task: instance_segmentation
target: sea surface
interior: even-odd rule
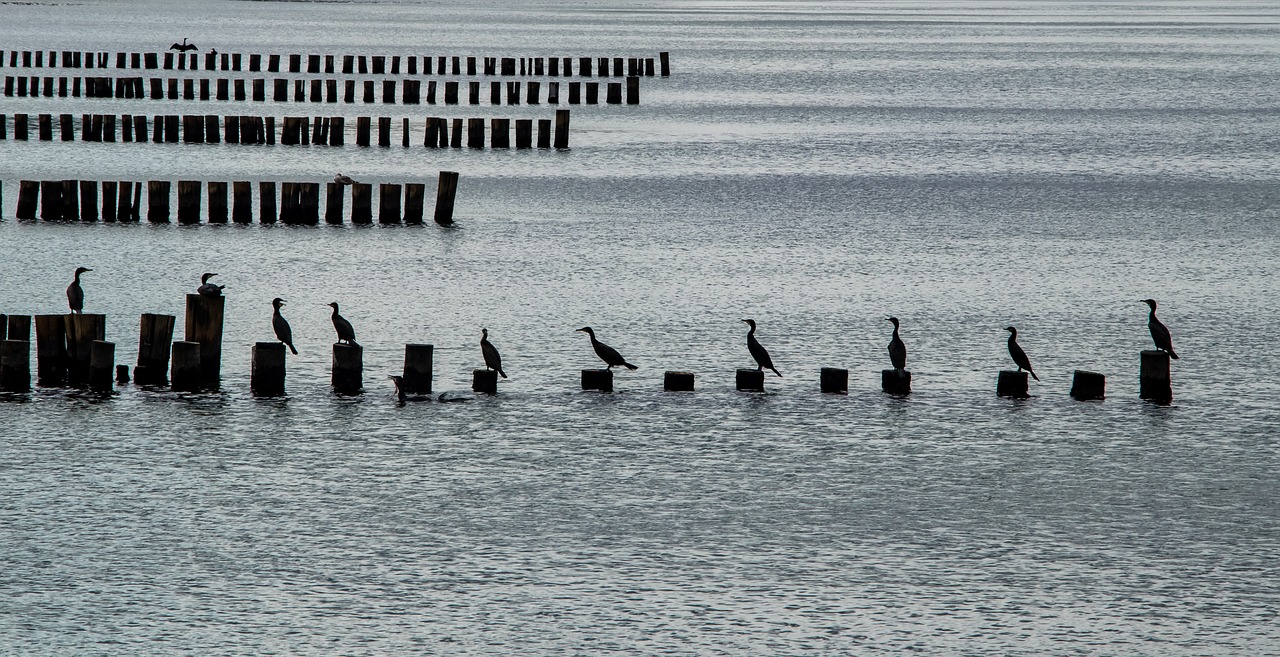
[[[118,363],[133,364],[141,312],[180,314],[202,271],[228,286],[221,389],[194,395],[122,386],[109,396],[51,388],[0,398],[0,655],[1280,655],[1280,284],[1280,9],[1274,2],[616,2],[99,2],[0,3],[0,49],[159,50],[182,38],[229,53],[647,57],[670,51],[672,76],[642,79],[640,106],[573,105],[570,150],[401,149],[264,146],[37,142],[0,141],[0,314],[63,313],[72,270],[85,265],[86,312],[104,313]],[[455,226],[211,226],[64,224],[14,220],[19,179],[326,181],[339,171],[365,182],[426,182],[429,206],[439,170],[460,172]],[[551,118],[556,106],[386,106],[0,97],[4,113],[249,114],[402,118]],[[435,344],[435,392],[468,390],[486,327],[509,375],[494,398],[398,403],[387,375],[400,372],[404,343]],[[270,299],[280,296],[297,341],[284,399],[254,399],[249,392],[250,345],[272,338]],[[1174,334],[1173,404],[1138,400],[1139,351],[1149,348],[1146,297]],[[330,392],[330,301],[338,301],[364,347],[365,394],[342,398]],[[614,394],[581,392],[578,371],[599,366],[580,327],[589,325],[640,369],[616,372]],[[1039,377],[1026,401],[995,397],[996,373],[1010,367],[1004,327],[1014,325]],[[734,391],[734,369],[751,367],[742,319],[752,317],[783,378],[768,376],[764,395]],[[893,315],[901,319],[915,393],[899,399],[879,391]],[[1076,368],[1108,375],[1106,401],[1077,403],[1067,395]],[[848,368],[848,395],[819,393],[820,367]],[[696,372],[697,393],[663,393],[664,370]]]

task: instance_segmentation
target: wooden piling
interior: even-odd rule
[[[212,224],[217,223],[227,223],[228,218],[227,193],[227,183],[222,182],[211,181],[207,183],[208,205],[208,222]]]
[[[537,148],[542,149],[547,149],[551,148],[551,119],[538,119],[537,144]]]
[[[626,104],[631,105],[638,105],[640,102],[640,95],[639,86],[640,78],[637,76],[629,76],[626,81]]]
[[[593,82],[589,82],[585,84],[585,104],[598,104],[599,88],[599,83]]]
[[[44,221],[57,221],[63,219],[63,202],[61,181],[40,181],[40,218]]]
[[[491,147],[495,149],[506,149],[510,148],[510,119],[496,119],[491,119]]]
[[[907,395],[911,393],[911,372],[905,370],[885,369],[882,372],[882,389],[884,393],[895,395]]]
[[[80,211],[80,217],[82,221],[93,222],[98,220],[98,192],[96,181],[79,181],[79,194],[81,206]]]
[[[274,224],[277,220],[276,187],[274,182],[263,181],[259,183],[259,221],[263,224]]]
[[[669,56],[669,52],[659,52],[660,68],[660,75],[663,77],[670,77]]]
[[[115,368],[114,361],[115,347],[114,343],[101,340],[96,340],[91,343],[88,382],[89,388],[98,392],[111,391],[113,387],[113,377]]]
[[[58,387],[66,384],[68,361],[66,342],[65,321],[62,315],[35,315],[37,362],[37,385],[44,387]]]
[[[664,373],[664,391],[695,391],[695,376],[692,372],[674,371],[668,371]]]
[[[607,84],[607,89],[606,104],[622,104],[622,83],[611,82]]]
[[[736,372],[736,388],[738,391],[759,392],[764,392],[764,375],[762,370],[754,369],[738,369]]]
[[[404,214],[403,221],[407,224],[419,224],[423,223],[424,211],[424,205],[425,185],[420,183],[410,183],[405,185],[404,194]]]
[[[1024,371],[1016,371],[1002,370],[999,374],[997,386],[997,395],[1003,397],[1008,397],[1022,399],[1028,398],[1028,373]]]
[[[410,124],[408,118],[402,118],[402,146],[407,149],[410,145]]]
[[[372,185],[368,183],[356,183],[352,185],[352,224],[368,224],[372,223]]]
[[[196,224],[200,222],[201,190],[201,181],[178,181],[178,223],[183,224]]]
[[[19,184],[19,193],[16,211],[16,218],[21,219],[32,220],[36,218],[36,208],[37,210],[40,191],[40,183],[36,181],[21,180]]]
[[[613,372],[609,369],[585,369],[581,371],[581,388],[584,390],[591,390],[603,392],[613,392]]]
[[[463,135],[462,125],[463,119],[459,118],[454,118],[452,121],[452,132],[450,144],[450,148],[462,148],[462,133]]]
[[[122,385],[129,383],[130,381],[129,369],[127,365],[119,364],[115,366],[116,375],[115,380],[117,384]]]
[[[79,181],[75,180],[61,180],[63,205],[62,206],[62,219],[73,221],[79,219]]]
[[[406,344],[404,355],[401,389],[404,393],[412,395],[430,394],[432,390],[433,366],[433,345],[427,344]]]
[[[307,225],[317,225],[319,222],[319,183],[310,182],[299,184],[299,223]]]
[[[7,392],[27,392],[31,390],[30,373],[30,344],[28,340],[6,339],[0,342],[0,391]]]
[[[330,122],[329,145],[340,147],[345,145],[345,122],[343,117],[331,117]]]
[[[343,223],[344,200],[345,194],[345,186],[339,183],[333,182],[329,182],[326,186],[326,203],[325,220],[327,224],[338,225]]]
[[[1140,398],[1158,403],[1170,403],[1173,397],[1171,385],[1170,366],[1170,357],[1168,352],[1153,350],[1143,350],[1141,354],[1140,381]]]
[[[226,296],[206,296],[198,294],[186,294],[185,340],[201,344],[200,367],[203,384],[216,389],[220,378],[220,358],[222,342],[224,310]]]
[[[527,149],[532,147],[532,127],[533,123],[532,119],[517,119],[515,123],[516,149]]]
[[[475,369],[473,373],[472,390],[478,393],[492,395],[496,395],[497,387],[498,374],[495,370],[485,369]]]
[[[1105,376],[1099,373],[1080,370],[1075,370],[1070,396],[1078,401],[1097,400],[1105,400]]]
[[[566,109],[556,110],[556,124],[554,140],[556,149],[569,148],[569,137],[570,111]]]
[[[232,213],[231,220],[235,223],[251,223],[252,219],[251,202],[251,183],[247,181],[234,181],[232,184]]]
[[[398,184],[382,183],[379,187],[380,196],[379,201],[379,210],[378,223],[383,224],[390,224],[401,223],[401,197],[402,187]]]
[[[170,181],[148,181],[148,223],[168,223],[170,219]]]
[[[173,341],[172,346],[170,379],[172,390],[180,392],[192,392],[199,391],[202,386],[202,369],[201,358],[202,348],[199,342],[185,341]]]
[[[134,379],[138,385],[153,385],[162,386],[166,384],[169,367],[170,352],[176,317],[169,315],[143,313],[141,317],[138,354],[134,372]]]
[[[380,147],[390,147],[391,117],[378,117],[378,142]]]
[[[70,313],[63,315],[68,374],[67,379],[70,386],[83,387],[89,384],[93,342],[105,339],[105,314],[80,314]]]
[[[441,171],[439,175],[437,197],[435,206],[434,219],[437,224],[446,226],[452,224],[455,202],[455,198],[459,176],[459,172]]]
[[[357,137],[356,142],[357,146],[361,146],[366,147],[370,146],[370,139],[371,117],[363,117],[357,117]]]
[[[333,347],[331,382],[334,391],[340,394],[359,394],[362,390],[363,369],[362,364],[362,347],[358,345],[335,343]]]
[[[284,344],[279,342],[256,342],[252,348],[251,377],[251,391],[254,396],[261,397],[268,397],[284,395],[285,390],[286,364],[286,349]]]
[[[820,389],[822,393],[841,394],[847,394],[848,390],[848,369],[828,368],[823,367],[820,372]]]

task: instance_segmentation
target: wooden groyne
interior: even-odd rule
[[[342,117],[277,117],[190,114],[184,115],[118,115],[82,114],[78,116],[71,114],[37,114],[36,118],[36,141],[76,141],[106,143],[154,143],[276,145],[306,145],[346,146],[348,139],[346,118]],[[408,117],[394,123],[391,117],[357,117],[355,123],[354,144],[366,147],[373,145],[374,122],[377,118],[377,145],[391,147],[393,126],[398,130],[399,142],[403,148],[418,143],[429,148],[511,148],[513,123],[516,149],[569,147],[569,110],[556,110],[555,119],[462,118],[427,117],[421,122],[421,139],[412,132],[413,125]],[[12,117],[12,139],[31,142],[32,115],[15,113]],[[9,115],[0,114],[0,140],[9,139]]]

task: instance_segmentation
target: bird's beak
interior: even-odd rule
[[[86,268],[86,272],[90,272],[94,270]]]

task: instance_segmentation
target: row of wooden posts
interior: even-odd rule
[[[267,101],[266,79],[186,78],[101,77],[5,76],[3,94],[7,97],[69,97],[169,100]],[[468,105],[479,105],[482,101],[482,81],[463,82],[427,80],[425,99],[422,80],[382,80],[380,86],[373,80],[291,80],[277,78],[272,80],[271,102],[339,103],[339,81],[342,85],[341,103],[356,104],[358,87],[360,102],[367,104],[381,104],[436,105],[442,88],[444,104],[460,104],[460,94],[465,88]],[[567,82],[567,104],[599,105],[601,84],[605,86],[605,104],[640,104],[640,77],[630,76],[624,82]],[[488,103],[494,105],[518,105],[522,103],[533,105],[542,104],[544,84],[539,81],[489,81]],[[546,104],[561,104],[561,82],[546,82]]]
[[[476,76],[482,69],[483,75],[572,77],[576,68],[579,77],[655,76],[654,57],[507,57],[380,55],[342,55],[306,55],[305,72],[302,54],[289,54],[287,58],[287,73],[363,74],[418,75],[421,61],[421,75],[463,75]],[[201,56],[206,70],[236,71],[241,71],[246,60],[248,72],[262,72],[263,54],[224,53],[116,52],[114,60],[115,69],[174,70],[200,70]],[[45,68],[46,60],[49,68],[91,68],[106,69],[111,62],[111,52],[47,51],[26,51],[10,50],[8,60],[10,68]],[[268,54],[266,58],[266,72],[281,72],[282,54]],[[658,59],[658,69],[664,78],[670,75],[669,52],[660,52]],[[4,53],[0,49],[0,67],[4,66]]]
[[[126,181],[21,181],[15,217],[21,220],[35,220],[38,207],[40,220],[94,222],[98,221],[127,223],[140,221],[143,184]],[[179,224],[201,224],[203,192],[207,188],[206,223],[252,223],[252,184],[247,181],[231,182],[232,204],[228,209],[228,182],[178,181],[177,186],[178,207],[177,218]],[[258,222],[264,224],[316,225],[320,222],[320,182],[281,182],[278,206],[276,182],[259,182]],[[378,186],[379,193],[377,222],[381,224],[423,224],[425,185],[420,183],[383,183]],[[434,213],[435,222],[442,225],[452,225],[459,173],[450,171],[440,171]],[[147,187],[147,222],[152,223],[171,223],[171,181],[149,181]],[[372,183],[353,183],[352,187],[351,222],[357,224],[373,224]],[[330,181],[326,186],[324,223],[337,225],[345,222],[345,185]]]
[[[219,388],[225,298],[190,294],[186,296],[185,340],[173,341],[174,315],[146,314],[141,315],[138,356],[132,379],[140,385],[169,386],[177,392]],[[105,315],[97,314],[35,315],[38,386],[45,387],[85,387],[102,391],[112,391],[113,372],[118,383],[129,382],[128,365],[115,365],[115,344],[105,341]],[[31,315],[0,316],[0,392],[26,392],[31,389],[30,346]],[[258,342],[252,347],[251,390],[255,396],[279,396],[285,393],[286,357],[284,344],[277,342]],[[363,387],[363,348],[357,344],[333,344],[331,383],[336,393],[359,394]],[[407,395],[430,394],[432,389],[434,347],[428,344],[406,344],[401,391]],[[1148,350],[1141,353],[1140,398],[1164,403],[1172,400],[1168,352]],[[1077,400],[1105,399],[1105,377],[1098,373],[1076,370],[1070,395]],[[1028,398],[1026,371],[1001,371],[998,376],[997,395],[1018,398]],[[822,393],[848,393],[848,369],[821,368],[819,382]],[[889,394],[906,395],[911,393],[911,373],[903,370],[882,370],[882,389]],[[581,372],[581,389],[613,392],[613,371],[608,369],[588,369]],[[736,373],[736,389],[742,391],[765,392],[763,370],[739,369]],[[694,391],[694,373],[668,370],[664,375],[665,391]],[[496,395],[497,372],[486,369],[473,370],[473,391]]]
[[[276,145],[276,117],[199,115],[156,115],[149,123],[146,115],[120,115],[82,114],[79,131],[82,142],[117,142],[117,124],[121,142],[162,143]],[[422,145],[428,148],[486,148],[486,130],[489,134],[488,147],[496,149],[512,148],[512,123],[514,123],[515,149],[569,148],[570,110],[556,110],[554,132],[552,119],[538,119],[535,127],[534,119],[484,118],[460,118],[427,117],[424,121]],[[283,117],[278,142],[282,145],[313,145],[344,146],[346,142],[345,119],[341,117]],[[372,146],[373,117],[356,117],[355,145],[365,147]],[[61,113],[58,117],[58,141],[75,141],[75,115]],[[39,141],[54,141],[54,114],[38,114],[37,135]],[[377,144],[382,147],[392,146],[392,117],[377,117]],[[14,114],[14,140],[30,142],[30,114]],[[401,118],[399,143],[406,148],[412,144],[410,118]],[[0,113],[0,141],[8,138],[8,116]]]

